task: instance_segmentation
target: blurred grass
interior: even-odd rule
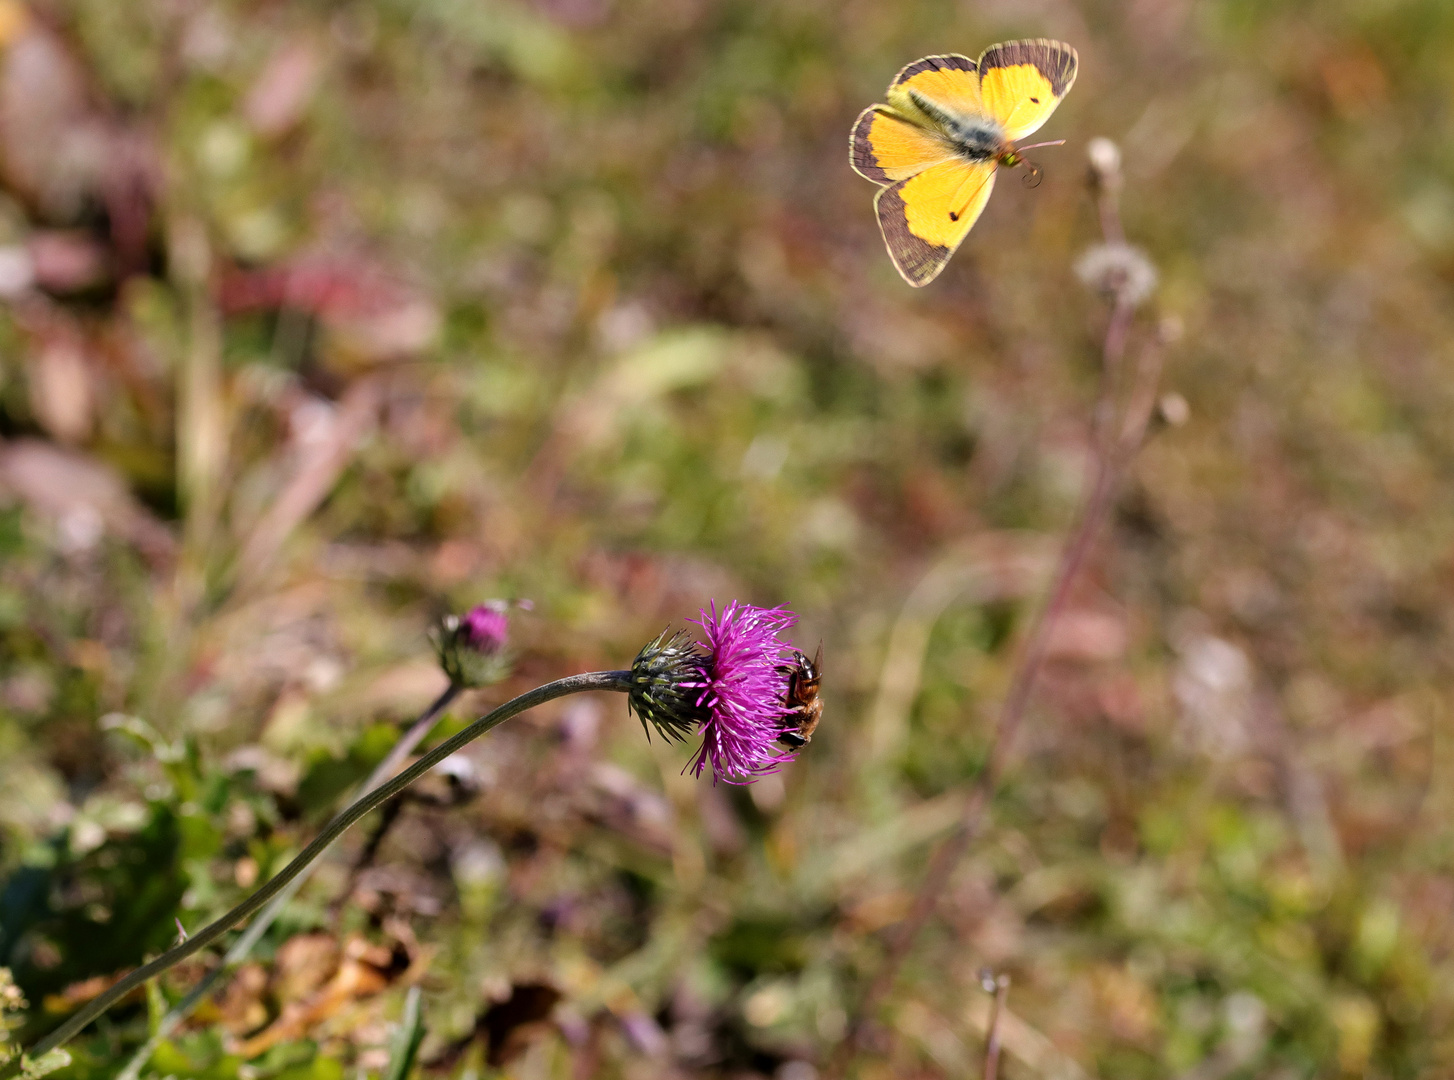
[[[977,1068],[985,1019],[980,966],[1012,973],[1006,1076],[1434,1076],[1451,1069],[1449,728],[1454,202],[1449,74],[1454,14],[1441,2],[900,4],[702,0],[437,0],[279,4],[0,3],[0,292],[0,954],[30,999],[33,1037],[87,978],[110,975],[224,910],[310,836],[329,799],[378,760],[388,730],[439,692],[424,632],[435,615],[494,595],[535,601],[514,623],[520,669],[490,700],[572,670],[623,665],[645,639],[714,598],[792,604],[806,648],[824,640],[827,719],[797,764],[746,792],[687,781],[680,750],[645,744],[617,701],[569,705],[495,733],[473,753],[484,793],[462,809],[409,805],[341,917],[344,860],[322,872],[231,989],[151,1065],[154,1076],[241,1077],[243,1040],[273,1029],[252,1077],[382,1075],[408,983],[423,986],[426,1075],[803,1075],[833,1044],[976,766],[1024,628],[1081,492],[1102,311],[1070,269],[1097,234],[1080,156],[1091,135],[1112,136],[1126,152],[1125,223],[1162,272],[1154,320],[1180,325],[1167,379],[1190,419],[1160,426],[1139,462],[1043,686],[991,831],[962,868],[886,1009],[892,1041],[862,1075],[959,1075]],[[866,186],[843,160],[848,123],[906,60],[1042,33],[1080,49],[1081,78],[1049,126],[1040,188],[1006,183],[939,284],[903,288],[880,247]],[[148,1004],[136,1000],[78,1045],[69,1076],[106,1076],[145,1035]],[[139,715],[182,750],[172,762],[99,721],[111,711]],[[316,1016],[275,1029],[289,1002],[314,1002]],[[175,1001],[197,973],[163,982]]]

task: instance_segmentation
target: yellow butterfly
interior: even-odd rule
[[[874,203],[889,253],[901,275],[911,286],[922,287],[938,276],[981,213],[991,193],[997,166],[1016,166],[1024,160],[1015,144],[1041,127],[1074,83],[1078,64],[1076,49],[1055,40],[1037,39],[993,44],[975,61],[958,54],[927,57],[905,66],[887,90],[888,104],[875,104],[861,112],[851,132],[850,161],[857,173],[882,186]]]

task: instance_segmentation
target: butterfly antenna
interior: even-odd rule
[[[1039,148],[1064,145],[1067,140],[1061,139],[1059,140],[1048,141],[1027,145],[1029,146],[1015,147],[1016,153],[1022,153],[1025,151]]]

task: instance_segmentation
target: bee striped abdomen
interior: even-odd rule
[[[821,645],[816,656],[811,662],[802,652],[794,651],[794,664],[782,668],[788,676],[788,686],[784,703],[786,710],[784,718],[787,725],[777,740],[792,749],[798,749],[810,742],[813,733],[821,719],[822,703],[819,696],[821,653]]]

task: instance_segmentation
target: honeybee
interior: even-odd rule
[[[813,660],[809,660],[805,654],[797,650],[793,652],[794,663],[781,668],[789,678],[785,702],[788,711],[785,718],[791,724],[778,736],[778,741],[793,749],[798,749],[810,742],[813,733],[821,720],[822,704],[819,694],[821,679],[821,644]]]

